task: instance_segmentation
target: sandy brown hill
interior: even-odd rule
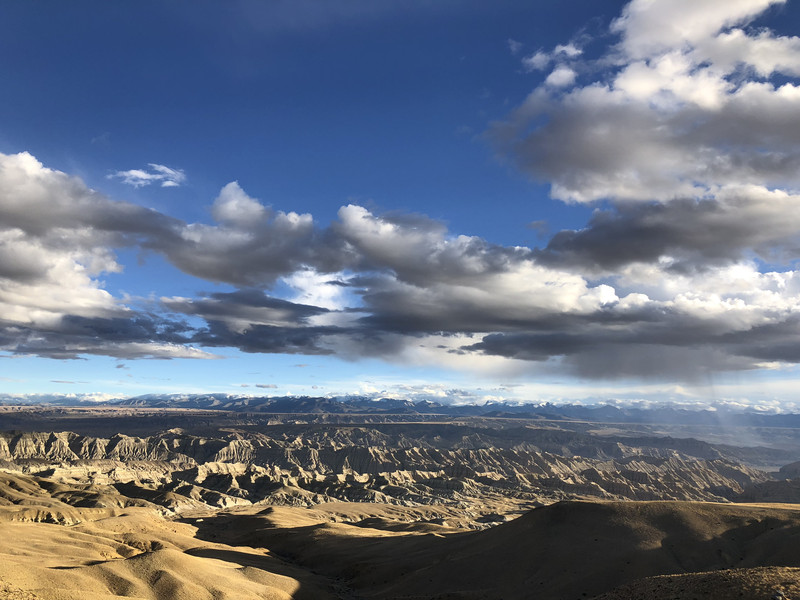
[[[163,508],[126,497],[112,486],[75,486],[17,474],[0,475],[0,598],[55,600],[118,600],[122,597],[158,600],[348,599],[446,599],[453,600],[579,599],[608,594],[603,600],[690,598],[704,590],[740,590],[730,598],[770,599],[763,593],[781,590],[791,599],[800,587],[800,507],[787,505],[743,505],[677,502],[563,502],[531,511],[518,518],[483,531],[462,532],[434,523],[438,508],[330,501],[314,506],[236,507],[216,512],[205,510],[178,520],[163,517]],[[63,519],[30,518],[48,512],[65,515]]]
[[[341,577],[359,595],[366,598],[451,598],[556,599],[592,597],[643,577],[761,566],[800,566],[800,509],[676,502],[565,502],[534,510],[513,521],[482,532],[448,535],[394,535],[336,523],[289,526],[292,508],[269,509],[255,515],[224,515],[203,522],[199,535],[233,543],[268,548],[298,564],[330,576]]]
[[[781,567],[761,567],[748,569],[737,569],[691,574],[652,577],[622,586],[608,593],[599,596],[594,600],[673,600],[677,598],[691,600],[734,600],[739,599],[750,600],[793,599],[800,598],[800,569]]]
[[[0,522],[0,597],[24,600],[118,600],[122,597],[151,600],[324,600],[340,597],[330,591],[330,581],[289,564],[261,549],[243,548],[205,542],[195,539],[193,527],[163,520],[148,509],[133,508],[119,515],[75,526],[28,522]]]
[[[0,598],[18,600],[115,600],[124,597],[152,600],[272,600],[333,598],[328,581],[271,555],[264,549],[241,548],[205,542],[196,538],[196,527],[163,518],[164,509],[145,501],[124,496],[111,486],[71,485],[42,478],[0,472]]]
[[[156,509],[155,505],[136,498],[132,498],[119,494],[114,487],[85,484],[70,484],[47,479],[0,471],[0,521],[26,521],[55,523],[69,525],[105,518],[119,514],[123,509],[136,506],[142,506]]]

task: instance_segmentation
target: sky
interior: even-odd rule
[[[564,0],[557,2],[454,0],[373,0],[52,2],[0,3],[0,397],[104,399],[167,393],[223,393],[249,395],[359,395],[459,402],[581,402],[719,404],[781,410],[800,408],[800,118],[800,0]]]

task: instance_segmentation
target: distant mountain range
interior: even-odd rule
[[[35,401],[30,397],[0,396],[0,404],[39,404],[69,406],[108,406],[228,411],[240,413],[320,414],[423,415],[441,415],[453,417],[516,418],[551,420],[586,421],[594,423],[611,423],[741,427],[775,427],[800,428],[800,414],[759,412],[753,409],[738,409],[722,407],[692,409],[667,405],[647,408],[614,406],[607,404],[580,405],[576,404],[527,404],[496,402],[481,404],[456,404],[356,396],[334,397],[287,396],[277,397],[257,397],[226,394],[149,394],[126,399],[116,399],[100,402],[65,396],[37,396]]]
[[[261,413],[362,414],[443,415],[453,417],[516,418],[554,420],[588,421],[595,423],[625,423],[724,426],[729,427],[781,427],[800,428],[800,414],[767,414],[759,412],[728,409],[702,410],[668,407],[647,408],[621,407],[604,404],[594,405],[516,404],[500,402],[460,405],[421,401],[416,402],[391,398],[374,398],[353,396],[332,398],[299,396],[277,397],[250,397],[221,394],[174,394],[170,395],[146,395],[114,402],[118,406],[198,409]]]

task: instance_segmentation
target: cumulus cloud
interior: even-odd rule
[[[184,272],[208,280],[228,283],[243,287],[268,287],[279,278],[308,266],[313,266],[324,272],[339,271],[347,261],[348,252],[341,240],[315,227],[312,215],[272,210],[250,197],[234,182],[225,186],[212,207],[212,214],[218,223],[212,225],[196,223],[181,225],[177,236],[162,236],[153,240],[149,247],[164,254],[170,261]]]
[[[246,194],[236,182],[224,186],[211,208],[217,224],[186,223],[149,209],[110,199],[90,189],[78,179],[47,168],[26,152],[15,155],[0,155],[0,350],[66,359],[93,353],[125,358],[158,357],[212,357],[196,347],[200,343],[210,346],[237,345],[257,351],[281,351],[285,348],[330,354],[330,348],[313,348],[314,340],[327,330],[321,322],[318,331],[301,331],[310,317],[323,317],[329,309],[271,298],[249,288],[224,296],[193,299],[169,298],[161,304],[167,316],[141,311],[103,289],[101,275],[122,271],[114,250],[129,246],[159,253],[183,270],[209,281],[268,286],[281,276],[294,283],[310,301],[334,304],[336,284],[324,284],[325,273],[335,272],[348,254],[343,239],[315,227],[310,216],[271,210]],[[204,318],[208,323],[207,329],[188,328],[181,315]],[[322,274],[315,279],[308,274],[315,268]]]
[[[648,200],[668,201],[677,197],[712,197],[723,186],[756,185],[769,189],[796,189],[800,183],[800,128],[793,116],[800,106],[800,88],[790,79],[800,73],[800,38],[775,35],[767,30],[747,26],[776,0],[745,0],[720,3],[712,0],[676,2],[633,0],[610,28],[620,39],[599,61],[581,61],[579,69],[596,75],[585,84],[576,84],[575,72],[581,57],[573,52],[571,62],[558,65],[548,78],[504,122],[495,124],[490,132],[499,149],[532,175],[551,184],[553,197],[567,201],[588,202],[603,199],[631,201]],[[571,56],[562,49],[537,53],[522,63],[544,69],[559,55]]]
[[[255,199],[248,196],[235,180],[224,186],[212,207],[212,213],[217,222],[231,224],[246,227],[250,224],[262,222],[268,215],[267,209]]]
[[[454,234],[442,223],[418,214],[376,213],[358,205],[343,205],[330,226],[319,226],[310,215],[278,210],[248,194],[236,181],[224,185],[211,204],[212,223],[189,223],[129,203],[117,202],[87,188],[80,180],[47,168],[25,153],[0,159],[0,350],[67,359],[96,353],[119,358],[214,358],[214,348],[234,347],[246,352],[332,355],[353,360],[365,357],[510,375],[535,372],[566,372],[588,378],[650,377],[700,379],[712,371],[768,368],[800,362],[795,342],[800,329],[800,275],[791,265],[798,257],[798,193],[764,184],[711,178],[701,185],[653,165],[651,175],[664,181],[648,198],[615,193],[614,201],[598,209],[583,229],[556,232],[542,248],[506,247],[478,237]],[[160,254],[177,268],[204,281],[229,284],[237,290],[166,298],[144,310],[104,290],[101,275],[122,270],[115,252],[119,248],[139,248]],[[550,150],[589,159],[589,169],[571,162],[574,189],[594,185],[596,163],[617,160],[574,147],[549,131]],[[544,84],[552,106],[580,117],[587,106],[574,99],[593,93],[589,87],[550,92],[552,84]],[[647,102],[626,100],[645,121],[660,111],[684,115],[688,103],[660,104],[660,91]],[[618,114],[600,102],[591,116],[602,148]],[[563,61],[580,59],[582,54],[565,46],[553,52]],[[680,135],[694,135],[709,122],[703,121]],[[746,137],[735,125],[726,135]],[[622,92],[600,88],[601,98]],[[544,128],[558,127],[559,113]],[[541,138],[528,142],[541,153]],[[785,56],[774,64],[791,64]]]
[[[331,230],[350,253],[345,264],[363,271],[390,270],[396,279],[413,284],[422,284],[434,277],[456,282],[485,272],[502,271],[511,262],[519,258],[524,258],[531,252],[525,248],[509,248],[491,244],[475,236],[450,236],[443,224],[420,215],[404,215],[392,214],[377,216],[362,206],[349,205],[341,208],[338,213],[339,220],[331,226]]]
[[[178,187],[186,181],[186,176],[183,170],[170,168],[164,165],[153,163],[149,163],[150,170],[136,169],[121,171],[116,171],[107,177],[121,179],[123,183],[137,188],[150,185],[156,183],[163,187]]]
[[[617,39],[598,60],[588,60],[565,45],[521,59],[527,69],[553,70],[504,121],[493,125],[489,133],[497,148],[533,176],[550,183],[552,197],[569,202],[605,202],[582,229],[560,231],[523,260],[568,282],[567,272],[584,284],[580,294],[563,294],[581,300],[584,310],[549,307],[538,320],[529,314],[508,329],[487,322],[476,329],[491,330],[461,350],[567,369],[587,378],[646,376],[698,378],[716,370],[768,369],[797,361],[791,340],[797,335],[799,300],[795,265],[800,247],[800,223],[795,217],[800,206],[800,130],[791,115],[800,109],[800,37],[778,36],[754,22],[780,0],[692,1],[632,0],[609,27]]]
[[[110,200],[88,188],[78,179],[45,167],[28,153],[0,156],[0,349],[10,352],[55,357],[75,357],[85,354],[102,354],[121,357],[140,357],[209,356],[185,345],[188,339],[177,334],[180,323],[168,323],[132,309],[103,288],[100,275],[122,271],[114,252],[115,247],[144,246],[154,239],[167,240],[176,233],[178,221],[139,206]]]
[[[2,158],[2,200],[4,260],[0,261],[0,301],[6,303],[0,347],[15,352],[62,358],[100,353],[121,358],[160,357],[209,357],[200,347],[236,347],[244,351],[381,357],[412,362],[420,355],[449,364],[493,363],[486,355],[527,360],[576,354],[556,338],[591,330],[600,344],[612,327],[618,330],[640,323],[659,323],[658,310],[678,312],[675,290],[641,290],[650,277],[630,268],[618,285],[629,288],[623,297],[607,283],[593,283],[572,265],[580,263],[581,240],[548,249],[550,260],[527,249],[496,246],[476,237],[451,235],[442,224],[419,215],[376,215],[360,206],[344,206],[333,226],[320,230],[309,216],[271,210],[246,194],[237,183],[226,184],[211,208],[217,224],[190,224],[104,197],[87,189],[80,181],[44,167],[27,154]],[[121,269],[112,251],[115,247],[136,245],[161,253],[181,269],[210,281],[241,284],[241,290],[191,298],[162,298],[163,314],[137,312],[101,288],[97,275]],[[491,336],[501,333],[512,335],[528,332],[529,348],[523,352],[511,351]],[[295,293],[294,301],[268,295],[262,290],[280,277]],[[713,303],[713,297],[681,298],[684,313]],[[752,304],[768,300],[768,296],[737,299]],[[182,318],[199,319],[204,325],[188,326]],[[34,214],[23,207],[38,206]]]
[[[164,299],[170,310],[202,317],[209,325],[192,340],[210,346],[235,346],[249,352],[274,352],[382,357],[411,363],[422,359],[479,371],[483,363],[502,373],[502,360],[542,364],[588,377],[668,376],[697,379],[710,371],[760,368],[775,362],[794,362],[788,341],[795,332],[800,298],[795,272],[762,272],[746,257],[749,251],[791,251],[794,240],[795,224],[779,217],[794,200],[790,195],[754,188],[702,205],[693,200],[665,205],[631,205],[597,214],[585,230],[558,233],[544,250],[498,247],[479,238],[450,235],[440,223],[415,215],[376,215],[360,206],[343,206],[337,222],[317,240],[334,235],[348,250],[348,277],[307,269],[291,275],[307,304],[280,300],[257,291],[217,294],[205,299]],[[750,217],[744,224],[736,218],[742,206],[748,206]],[[323,244],[309,254],[309,259],[326,248]]]
[[[800,244],[800,37],[780,36],[758,25],[757,19],[780,0],[632,0],[610,26],[611,44],[595,59],[582,51],[590,41],[569,42],[525,55],[516,41],[508,47],[541,84],[489,134],[499,150],[531,175],[550,183],[553,198],[570,202],[601,203],[583,228],[555,232],[540,248],[510,247],[454,231],[423,215],[375,212],[358,205],[341,206],[332,224],[317,224],[312,215],[277,209],[230,181],[209,202],[212,221],[192,223],[99,194],[75,177],[47,168],[27,153],[0,157],[0,351],[60,358],[103,355],[121,358],[214,358],[216,349],[234,347],[246,352],[332,355],[353,360],[365,357],[502,374],[567,373],[593,379],[641,377],[699,380],[717,370],[772,369],[800,363],[800,272],[796,268]],[[137,304],[104,289],[103,276],[124,269],[116,252],[124,247],[157,253],[185,274],[235,288]],[[115,172],[111,177],[135,186],[184,184],[184,172],[154,163],[146,169]]]
[[[626,54],[634,59],[642,59],[687,46],[694,46],[713,37],[724,28],[747,22],[772,5],[781,4],[786,0],[728,0],[722,3],[711,0],[673,0],[669,1],[633,0],[623,10],[621,16],[612,23],[611,30],[620,34],[622,38],[621,44]]]
[[[103,231],[93,227],[93,219],[84,220],[86,212],[96,211],[100,217],[119,208],[122,213],[138,212],[125,205],[113,206],[104,199],[88,190],[82,183],[63,174],[45,168],[28,153],[0,157],[0,189],[2,193],[0,204],[0,303],[2,320],[7,323],[50,326],[67,313],[89,317],[118,315],[125,310],[93,278],[104,272],[118,272],[121,268],[105,244],[116,234],[124,238],[124,232]]]
[[[571,85],[575,81],[576,75],[575,71],[568,66],[558,65],[548,76],[545,80],[545,84],[552,87],[562,87]]]

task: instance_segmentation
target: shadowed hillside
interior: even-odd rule
[[[157,506],[116,493],[112,487],[77,487],[16,475],[0,477],[0,589],[6,598],[75,599],[109,599],[121,596],[152,599],[195,598],[307,598],[502,599],[507,600],[584,598],[606,594],[605,599],[694,597],[687,592],[712,588],[749,590],[741,598],[766,598],[764,592],[800,590],[800,509],[794,507],[675,502],[562,502],[531,511],[516,519],[483,531],[464,532],[422,521],[421,509],[362,503],[325,503],[312,507],[240,507],[214,512],[205,511],[176,520],[162,516]]]
[[[605,594],[605,600],[684,598],[714,587],[712,598],[724,598],[719,590],[741,590],[734,597],[771,598],[774,592],[794,593],[799,586],[800,509],[780,503],[797,497],[797,452],[785,430],[775,433],[776,447],[737,447],[657,433],[637,425],[495,417],[338,413],[253,414],[164,408],[0,411],[29,430],[0,431],[0,597],[50,600],[144,598],[149,600],[285,598],[491,600],[588,598]],[[36,424],[61,423],[56,412],[63,410],[64,425],[77,425],[82,432],[37,430]],[[783,459],[783,469],[767,472],[754,465]]]

